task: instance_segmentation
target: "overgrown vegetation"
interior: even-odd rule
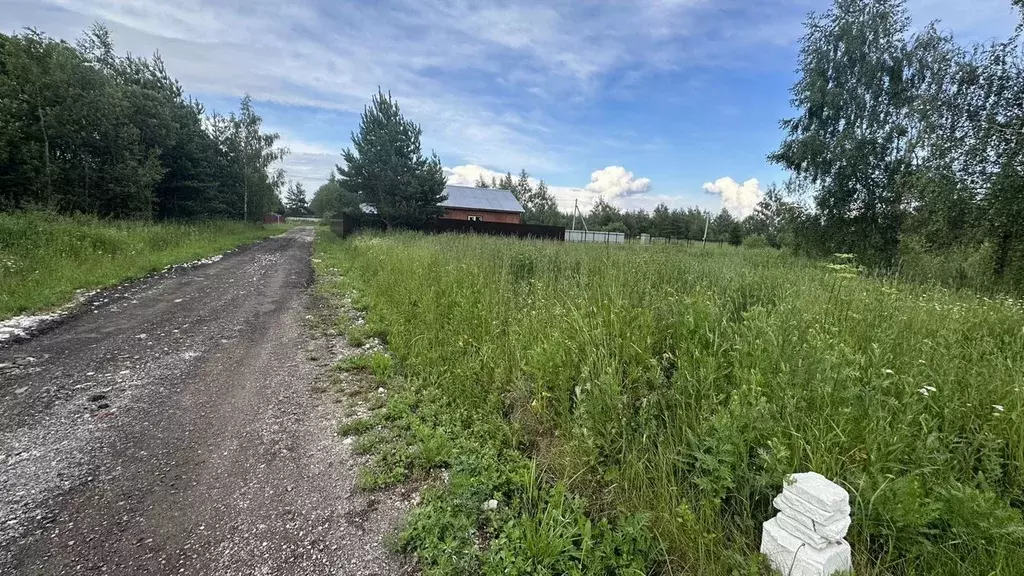
[[[843,484],[852,494],[854,524],[850,533],[857,574],[1016,574],[1024,561],[1024,335],[1024,304],[914,285],[858,277],[861,269],[846,256],[829,267],[766,250],[690,249],[678,246],[585,246],[474,237],[393,235],[316,242],[320,271],[341,270],[324,288],[354,291],[369,308],[368,323],[389,345],[387,406],[362,426],[359,447],[376,455],[362,482],[370,488],[417,476],[437,479],[408,523],[400,544],[417,554],[427,574],[695,573],[721,575],[768,573],[758,553],[761,523],[772,515],[771,501],[791,471],[815,470]]]
[[[0,214],[0,319],[26,312],[45,309],[66,303],[77,290],[109,286],[162,269],[167,266],[212,256],[228,249],[285,231],[283,226],[261,226],[238,222],[216,221],[191,224],[175,223],[147,223],[135,221],[104,221],[88,216],[65,217],[41,213]]]

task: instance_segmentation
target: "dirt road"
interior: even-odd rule
[[[0,574],[65,574],[88,573],[143,574],[399,574],[405,570],[404,560],[387,552],[381,538],[393,527],[402,507],[355,490],[354,457],[334,432],[338,405],[312,390],[328,362],[329,348],[308,333],[312,230],[306,227],[227,255],[216,262],[146,280],[106,296],[63,325],[0,353]]]

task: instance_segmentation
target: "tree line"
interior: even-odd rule
[[[337,165],[306,207],[301,184],[289,186],[286,201],[290,210],[307,210],[317,217],[328,218],[346,214],[362,219],[376,220],[386,228],[407,227],[415,228],[427,221],[442,215],[439,204],[444,201],[445,178],[440,160],[434,153],[428,158],[422,151],[420,126],[404,117],[398,104],[389,93],[379,90],[364,109],[358,129],[351,134],[352,147],[342,151],[343,164]],[[708,237],[713,241],[741,242],[745,235],[762,234],[777,246],[780,217],[770,216],[786,212],[779,207],[786,204],[778,193],[770,193],[754,215],[741,221],[724,210],[714,217],[698,209],[672,210],[662,204],[651,213],[641,210],[623,212],[600,199],[585,218],[589,229],[678,238],[701,239],[709,220]],[[568,227],[572,225],[573,215],[560,212],[553,194],[542,179],[534,185],[528,172],[523,168],[516,178],[510,172],[487,181],[482,174],[475,183],[476,187],[509,190],[524,208],[524,223]]]
[[[277,145],[279,135],[265,132],[248,96],[242,99],[239,110],[225,115],[207,112],[201,103],[187,96],[177,81],[170,76],[158,54],[150,58],[116,55],[108,29],[96,24],[75,44],[55,40],[33,29],[12,35],[0,34],[0,211],[35,209],[135,219],[201,219],[205,218],[258,219],[267,212],[283,210],[279,192],[284,183],[284,173],[271,167],[288,152]]]
[[[963,260],[984,265],[970,269],[1015,286],[1024,286],[1024,57],[1019,32],[1004,41],[962,44],[934,23],[914,31],[903,0],[835,0],[830,10],[808,17],[799,57],[799,77],[791,92],[795,116],[781,121],[785,139],[768,158],[792,173],[791,181],[770,188],[753,214],[741,220],[724,211],[712,217],[697,208],[625,212],[599,200],[587,216],[588,228],[698,240],[706,225],[710,239],[740,243],[748,236],[813,255],[854,252],[860,261],[875,268],[899,270],[916,260],[957,269]],[[278,146],[278,135],[265,132],[248,96],[228,115],[207,112],[201,103],[187,96],[156,54],[149,58],[115,54],[108,30],[96,25],[74,44],[54,40],[35,30],[0,37],[0,210],[41,209],[114,217],[172,219],[213,218],[255,219],[270,211],[283,211],[284,173],[271,167],[287,152]],[[301,184],[288,188],[290,213],[339,213],[367,206],[390,228],[439,216],[445,181],[439,158],[422,152],[419,126],[404,118],[390,95],[380,91],[366,108],[342,163],[307,205]],[[572,215],[560,212],[545,182],[533,185],[526,170],[476,185],[509,189],[523,203],[527,223],[571,226]]]
[[[789,170],[807,192],[812,210],[805,223],[821,252],[852,252],[870,266],[899,268],[908,258],[927,257],[937,261],[982,258],[992,276],[1020,286],[1024,284],[1024,55],[1019,37],[1024,25],[1008,40],[962,45],[935,23],[913,32],[904,0],[835,0],[830,10],[808,18],[799,56],[800,77],[792,89],[792,103],[798,114],[781,122],[786,138],[769,159]]]

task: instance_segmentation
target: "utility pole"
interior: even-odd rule
[[[584,231],[589,231],[586,223],[585,218],[582,213],[578,207],[578,200],[575,200],[574,210],[573,215],[573,222],[572,229],[575,230],[576,223],[576,219],[577,213],[584,227]]]
[[[708,231],[710,220],[710,212],[709,212],[707,213],[706,214],[706,224],[703,238],[702,243],[702,248],[706,247],[706,243]]]

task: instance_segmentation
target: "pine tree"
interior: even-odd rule
[[[529,175],[523,167],[518,178],[511,188],[511,191],[516,198],[521,204],[525,204],[531,199],[533,192],[532,187],[529,182]]]
[[[541,180],[538,185],[526,199],[523,204],[526,211],[524,217],[524,221],[529,224],[550,225],[559,225],[562,221],[562,216],[558,209],[557,204],[554,198],[551,194],[545,182]]]
[[[484,177],[485,176],[481,173],[478,177],[477,181],[475,183],[475,187],[482,188],[489,188],[490,186]]]
[[[202,104],[188,97],[176,80],[168,74],[160,57],[117,56],[108,29],[96,24],[76,43],[57,41],[31,29],[11,36],[0,33],[0,210],[14,210],[31,207],[112,217],[176,219],[187,218],[259,218],[266,210],[277,209],[282,178],[271,166],[283,156],[284,150],[275,147],[277,135],[264,132],[250,99],[245,97],[237,114],[207,116]]]
[[[332,171],[329,176],[327,182],[318,188],[309,204],[309,211],[319,218],[330,217],[342,212],[341,203],[342,190],[334,172]]]
[[[309,213],[308,203],[306,197],[306,193],[301,183],[291,183],[288,187],[285,199],[285,204],[288,210],[288,215],[293,216],[302,216]]]
[[[496,188],[511,191],[515,188],[515,183],[512,176],[510,172],[507,173],[497,184]]]
[[[435,153],[428,159],[422,155],[420,139],[423,129],[403,116],[397,103],[389,94],[379,90],[361,116],[359,132],[352,134],[353,149],[346,148],[342,154],[345,165],[337,167],[340,185],[357,196],[360,203],[372,207],[375,216],[389,229],[399,226],[416,226],[442,215],[439,203],[445,200],[444,190],[446,182],[440,160]]]
[[[672,231],[672,221],[671,212],[667,205],[663,203],[659,203],[653,211],[651,219],[652,235],[659,237],[669,237]]]

